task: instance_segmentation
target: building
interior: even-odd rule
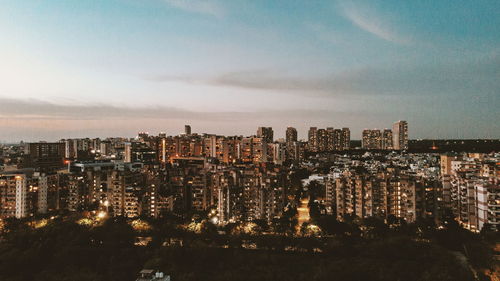
[[[321,152],[328,151],[329,143],[329,139],[327,130],[323,129],[318,129],[317,132],[317,151]]]
[[[319,129],[316,127],[311,127],[308,134],[308,150],[314,152],[326,152],[348,150],[350,147],[350,132],[349,128],[337,129],[332,128],[334,127],[328,127],[325,129]]]
[[[22,218],[26,217],[28,213],[27,204],[28,199],[27,196],[28,194],[27,177],[24,173],[9,173],[0,175],[0,218],[6,218],[11,217]]]
[[[318,140],[318,131],[317,127],[310,127],[309,131],[308,132],[308,150],[313,152],[317,152],[319,147]]]
[[[447,184],[442,189],[449,193],[449,205],[457,220],[467,228],[473,231],[480,231],[486,224],[492,228],[497,229],[500,224],[500,155],[487,156],[480,154],[464,154],[455,156],[449,155],[445,155],[441,156],[442,177],[443,184]]]
[[[286,139],[285,139],[288,152],[289,150],[290,152],[293,146],[293,143],[297,141],[298,140],[298,136],[297,129],[293,127],[287,127],[286,134]]]
[[[376,129],[364,129],[362,133],[362,147],[363,149],[372,150],[382,149],[382,134],[380,130]]]
[[[399,121],[394,123],[392,132],[393,134],[393,148],[396,150],[408,150],[408,123],[405,121]]]
[[[24,168],[34,168],[42,170],[51,170],[58,169],[64,166],[64,158],[66,153],[65,144],[64,142],[57,142],[53,143],[43,142],[39,142],[37,143],[26,143],[24,152],[25,154],[24,165],[23,163]]]
[[[273,130],[272,127],[258,127],[257,133],[257,137],[264,139],[262,140],[268,143],[272,143],[274,140]]]
[[[382,144],[381,149],[386,150],[392,150],[393,148],[393,137],[392,130],[388,129],[384,129],[382,132]]]
[[[145,142],[141,141],[135,141],[133,142],[126,142],[124,145],[124,151],[123,160],[125,163],[140,162],[147,164],[152,164],[158,162],[157,149],[157,144],[153,148]]]
[[[98,162],[88,162],[80,163],[76,162],[71,164],[68,182],[68,211],[81,211],[90,210],[97,205],[99,211],[105,212],[111,216],[137,217],[139,210],[139,206],[135,204],[139,201],[138,195],[142,193],[145,189],[145,183],[142,163]]]
[[[189,136],[190,134],[191,136],[191,126],[189,125],[185,125],[185,127],[184,134]]]
[[[139,275],[136,281],[170,281],[171,279],[169,275],[165,275],[163,272],[155,270],[149,269],[144,269],[139,272]]]
[[[267,143],[265,138],[261,137],[256,137],[252,138],[252,161],[255,163],[266,162],[268,161],[267,154],[268,156],[267,149]]]
[[[452,165],[452,161],[456,161],[460,159],[457,155],[447,154],[441,154],[440,157],[440,178],[443,192],[442,197],[443,195],[443,204],[445,208],[452,209],[451,187]]]
[[[307,143],[305,142],[297,141],[293,143],[291,149],[288,153],[288,158],[293,161],[298,162],[304,159],[305,151],[307,147]]]
[[[343,150],[349,150],[350,148],[350,129],[346,127],[345,127],[343,128],[342,129],[342,135],[341,146]]]

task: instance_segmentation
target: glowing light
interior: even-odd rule
[[[304,198],[300,200],[300,205],[297,209],[298,215],[298,222],[296,231],[299,232],[300,232],[300,227],[303,225],[301,224],[308,222],[310,219],[308,203],[309,205],[309,200],[308,198]]]
[[[87,218],[83,218],[79,220],[78,219],[77,224],[87,226],[92,226],[94,223],[95,222],[91,219]]]
[[[211,220],[213,224],[217,224],[219,220],[217,217],[213,217]]]
[[[148,231],[152,229],[152,227],[149,223],[145,221],[140,219],[135,219],[137,220],[133,220],[130,224],[134,230],[139,231]]]
[[[192,222],[188,225],[187,225],[186,229],[189,231],[197,233],[201,233],[201,228],[202,224],[200,223],[194,222],[194,221]]]
[[[97,218],[101,219],[105,218],[107,214],[105,213],[107,212],[102,211],[98,213]]]
[[[48,220],[46,219],[41,219],[43,220],[36,221],[34,225],[34,228],[37,229],[45,227],[48,223]]]

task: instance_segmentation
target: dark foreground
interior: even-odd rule
[[[213,234],[188,236],[184,241],[184,246],[162,246],[163,234],[151,233],[153,240],[149,246],[133,246],[137,233],[124,222],[108,222],[101,226],[91,228],[66,221],[56,221],[38,229],[15,222],[4,229],[0,246],[0,280],[6,281],[45,280],[97,281],[134,280],[138,272],[145,267],[159,269],[171,276],[173,281],[190,280],[226,280],[230,281],[247,280],[308,280],[337,280],[341,281],[356,280],[406,280],[447,280],[454,281],[469,280],[490,280],[480,272],[475,279],[471,265],[478,268],[490,266],[488,249],[481,247],[481,240],[453,241],[463,234],[444,232],[437,236],[439,240],[417,239],[409,235],[391,234],[372,239],[338,236],[327,238],[314,238],[322,252],[318,253],[308,249],[319,249],[314,245],[301,247],[300,243],[312,242],[299,240],[298,245],[303,251],[285,251],[279,247],[280,239],[296,239],[283,237],[268,241],[262,237],[253,237],[259,250],[241,249],[241,237],[219,237]],[[462,253],[450,250],[456,241],[470,245],[476,243],[480,247],[469,247],[469,262],[460,261]],[[216,246],[216,240],[225,240],[220,243],[228,243],[228,249]]]

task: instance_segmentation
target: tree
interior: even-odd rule
[[[363,236],[366,238],[373,239],[378,239],[384,237],[388,234],[389,229],[387,225],[384,222],[384,221],[378,218],[374,217],[370,217],[368,218],[364,218],[362,221]]]
[[[107,247],[116,249],[120,248],[133,246],[135,238],[135,233],[133,229],[127,222],[124,218],[114,218],[106,220],[103,225],[97,227],[92,230],[92,235],[94,239],[95,243],[103,245]]]

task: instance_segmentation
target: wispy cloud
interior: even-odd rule
[[[409,44],[412,40],[408,37],[398,33],[393,26],[392,26],[373,10],[365,6],[355,5],[351,2],[341,2],[340,5],[342,11],[345,17],[355,25],[363,30],[372,34],[384,40],[395,43],[400,44]]]
[[[180,108],[164,106],[136,107],[124,107],[108,105],[102,105],[60,104],[33,99],[13,99],[0,97],[0,120],[5,119],[13,119],[66,120],[95,120],[118,119],[126,120],[139,119],[156,119],[171,120],[175,119],[188,120],[221,121],[228,121],[265,118],[263,119],[284,118],[291,115],[306,116],[313,118],[323,118],[331,114],[331,111],[321,110],[288,109],[278,110],[259,110],[246,112],[240,111],[229,111],[211,112],[186,110]]]
[[[209,0],[163,0],[167,3],[172,6],[177,8],[188,12],[201,14],[213,16],[217,18],[223,18],[226,13],[226,9],[218,2],[213,1]]]
[[[245,112],[240,111],[210,112],[194,111],[165,106],[137,107],[124,107],[105,105],[59,104],[32,99],[26,100],[4,98],[0,97],[0,141],[39,140],[55,140],[68,137],[111,136],[130,136],[139,131],[149,131],[153,133],[162,131],[171,134],[177,134],[184,124],[190,124],[201,133],[205,132],[229,135],[250,135],[254,133],[254,129],[263,124],[277,128],[284,128],[292,124],[305,131],[307,126],[311,124],[331,124],[332,120],[351,120],[353,116],[368,119],[366,112],[354,115],[350,112],[343,112],[330,110],[295,108],[276,110],[260,110]],[[363,123],[357,120],[352,123]],[[303,120],[309,120],[306,125]]]
[[[158,82],[178,81],[191,84],[202,84],[220,87],[234,87],[255,90],[273,90],[277,92],[309,96],[328,97],[333,97],[360,95],[371,96],[375,95],[396,96],[458,96],[467,97],[472,95],[493,97],[500,88],[500,81],[497,77],[500,73],[500,58],[493,57],[488,60],[477,60],[458,63],[449,63],[437,65],[412,65],[402,64],[385,67],[365,67],[328,75],[310,77],[286,75],[284,71],[261,70],[228,72],[213,76],[159,76],[148,80]]]

